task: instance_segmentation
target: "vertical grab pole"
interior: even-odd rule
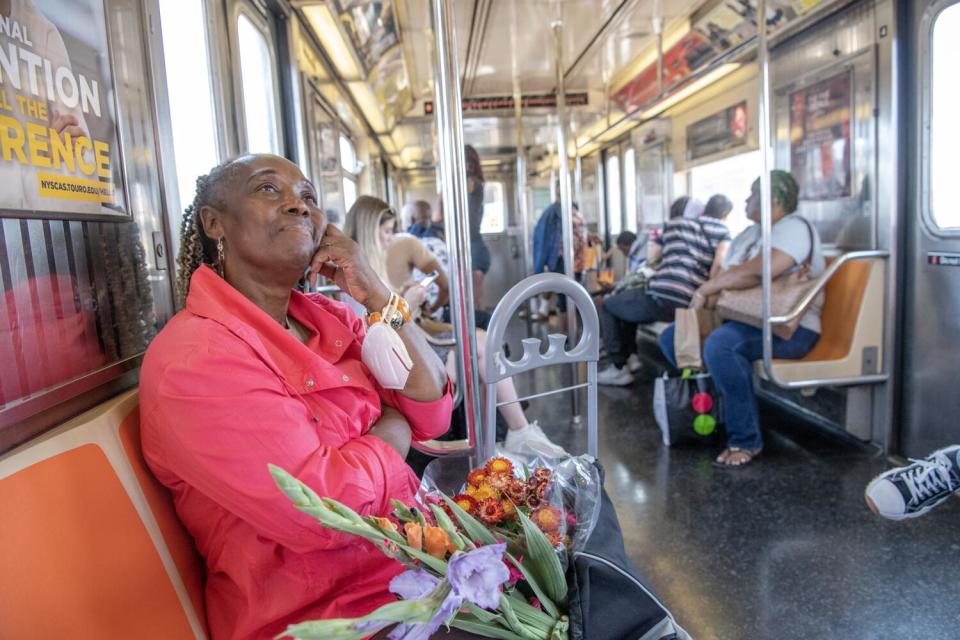
[[[515,120],[516,142],[516,203],[523,247],[523,278],[531,275],[532,265],[529,212],[527,207],[526,188],[527,173],[523,123],[522,118],[522,90],[520,82],[517,54],[519,47],[519,40],[517,32],[517,27],[519,20],[516,14],[516,2],[512,2],[511,7],[511,61],[513,81],[514,116]],[[526,315],[529,326],[530,313]]]
[[[453,19],[452,0],[431,0],[436,50],[435,82],[436,114],[440,159],[439,170],[442,196],[445,204],[445,228],[448,246],[452,284],[450,288],[452,322],[456,339],[458,383],[462,389],[468,441],[473,448],[473,455],[476,459],[484,449],[479,386],[470,245],[459,71],[456,40]]]
[[[769,373],[772,367],[772,328],[770,324],[771,310],[772,252],[772,205],[770,147],[771,149],[770,130],[771,122],[769,96],[770,86],[766,12],[767,0],[759,0],[757,10],[758,46],[758,62],[760,74],[760,86],[758,116],[759,123],[759,142],[761,153],[761,174],[760,178],[761,198],[761,248],[762,270],[761,274],[762,294],[762,339],[764,368]]]
[[[560,196],[563,232],[563,255],[565,275],[573,281],[575,270],[573,244],[573,232],[571,178],[568,159],[566,135],[568,126],[565,101],[565,83],[562,58],[563,50],[563,20],[557,20],[552,25],[554,33],[558,120],[557,135],[557,152],[559,168]],[[577,315],[574,308],[567,304],[567,327],[569,344],[576,344],[577,336]],[[572,397],[573,424],[578,424],[581,420],[579,405],[579,393],[573,392]],[[572,384],[578,384],[578,371],[575,365],[571,367]]]

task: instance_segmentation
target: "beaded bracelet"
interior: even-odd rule
[[[367,317],[367,325],[370,326],[378,322],[384,322],[391,326],[394,330],[399,330],[406,323],[410,321],[410,312],[409,305],[404,298],[392,292],[389,302],[382,311],[370,313]]]

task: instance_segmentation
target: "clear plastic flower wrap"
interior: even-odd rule
[[[503,453],[475,468],[464,458],[440,458],[427,465],[421,484],[421,500],[430,503],[438,492],[453,496],[456,502],[490,526],[495,527],[509,543],[519,528],[511,517],[511,509],[521,509],[547,536],[566,570],[570,553],[582,550],[599,518],[601,484],[593,457],[586,455],[559,458],[511,453]],[[503,513],[492,502],[500,502]]]

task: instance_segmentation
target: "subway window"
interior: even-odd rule
[[[622,212],[620,175],[620,167],[618,155],[613,154],[607,157],[606,165],[607,208],[609,225],[608,228],[611,237],[615,237],[623,230],[622,221],[623,217]]]
[[[257,26],[246,12],[241,11],[237,17],[237,33],[240,61],[240,68],[246,138],[246,151],[253,153],[268,153],[281,154],[277,108],[276,87],[273,61],[266,26]]]
[[[484,210],[480,230],[482,234],[495,234],[505,232],[506,224],[506,211],[504,193],[504,185],[500,182],[489,181],[485,183],[484,200]]]
[[[930,209],[934,224],[941,229],[960,230],[960,209],[956,206],[960,196],[960,183],[957,179],[955,169],[956,151],[960,143],[960,123],[956,115],[960,109],[960,84],[956,80],[956,64],[960,56],[960,4],[954,4],[940,13],[935,22],[932,34],[931,113],[930,138]]]
[[[340,134],[339,139],[339,144],[341,168],[343,173],[342,180],[342,188],[344,200],[344,206],[346,210],[350,209],[356,200],[357,196],[357,175],[360,171],[360,168],[355,147],[353,143],[346,135]]]
[[[733,209],[726,222],[731,234],[735,236],[752,224],[745,214],[745,202],[750,193],[752,183],[761,173],[761,159],[759,149],[694,167],[690,171],[690,194],[705,204],[714,194],[723,194],[733,202]]]
[[[629,148],[623,153],[623,171],[624,179],[623,183],[624,195],[624,204],[626,216],[626,221],[625,225],[626,229],[636,232],[637,228],[638,207],[637,206],[637,183],[635,155],[635,149]]]
[[[159,5],[164,49],[165,65],[177,177],[177,188],[181,210],[193,201],[197,176],[205,174],[218,163],[219,157],[216,136],[216,120],[210,80],[211,75],[203,0],[160,0]]]

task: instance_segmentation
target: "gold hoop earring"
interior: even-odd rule
[[[221,277],[225,276],[224,275],[224,271],[225,259],[223,237],[221,236],[217,241],[217,269]]]

